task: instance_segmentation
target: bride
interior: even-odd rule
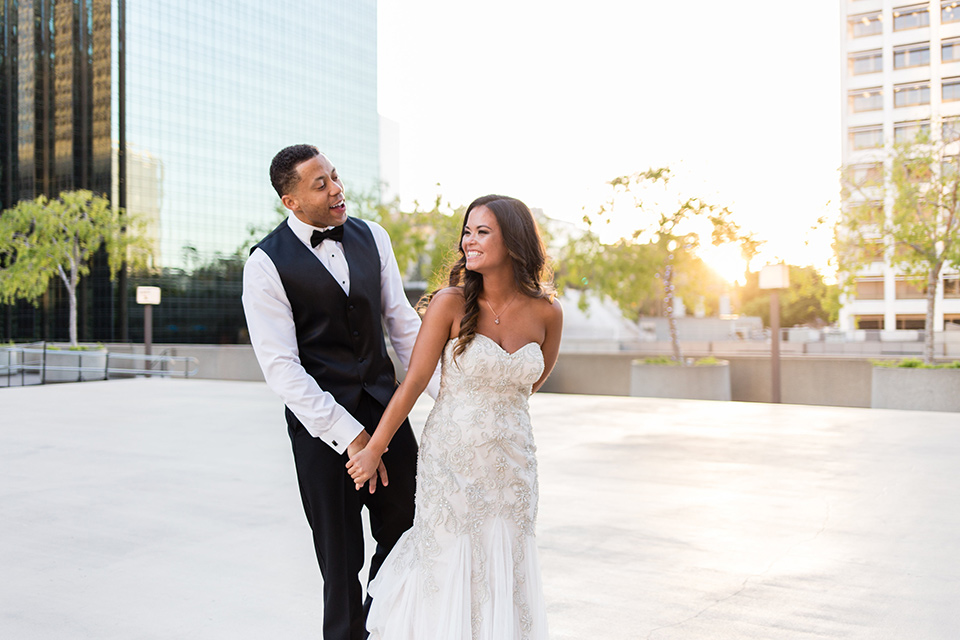
[[[406,375],[366,447],[350,459],[346,466],[358,489],[373,476],[394,432],[407,416],[442,358],[440,394],[422,432],[417,472],[416,510],[413,527],[404,533],[369,586],[372,603],[366,623],[373,640],[528,640],[547,639],[547,627],[535,538],[538,492],[535,448],[528,411],[528,396],[543,384],[557,360],[563,315],[546,280],[545,250],[529,208],[514,198],[492,195],[476,199],[466,211],[459,248],[459,259],[450,271],[449,286],[431,295]]]

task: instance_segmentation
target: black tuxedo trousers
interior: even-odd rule
[[[363,600],[359,575],[364,563],[364,539],[360,508],[367,507],[376,548],[371,564],[369,579],[373,578],[398,539],[413,524],[417,447],[409,422],[405,421],[392,440],[383,460],[388,476],[388,486],[378,485],[374,495],[365,487],[358,491],[346,470],[347,454],[339,454],[322,441],[309,433],[288,409],[286,415],[304,510],[312,531],[316,554],[324,581],[324,611],[323,636],[325,640],[359,640],[366,637],[365,620],[371,599]],[[382,404],[365,392],[353,416],[372,434],[385,409]]]

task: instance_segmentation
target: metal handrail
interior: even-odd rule
[[[38,374],[40,378],[39,384],[45,384],[48,380],[47,372],[64,372],[77,374],[77,381],[94,380],[106,380],[113,376],[158,376],[162,377],[179,376],[187,378],[198,374],[199,362],[197,358],[190,356],[182,356],[112,353],[108,351],[77,351],[48,349],[44,343],[39,347],[34,346],[20,347],[0,347],[0,377],[5,377],[9,387],[11,377],[19,374],[21,385],[26,383],[25,374]],[[47,360],[47,356],[52,353],[63,355],[77,356],[77,365],[52,365]],[[104,357],[104,364],[96,366],[83,366],[83,358],[94,355]],[[138,367],[126,366],[110,366],[124,361],[142,364]],[[28,362],[27,355],[39,355],[39,361]],[[20,363],[14,364],[13,354],[19,355]],[[92,374],[97,377],[87,377],[83,374]]]

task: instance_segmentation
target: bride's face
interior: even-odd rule
[[[466,269],[476,272],[481,272],[500,267],[509,262],[509,257],[496,216],[486,207],[481,205],[472,210],[468,217],[461,240],[461,248],[466,258]]]

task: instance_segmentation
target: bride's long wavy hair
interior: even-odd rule
[[[466,269],[466,256],[461,242],[470,213],[477,207],[484,206],[493,213],[498,222],[505,247],[512,263],[515,281],[519,292],[532,298],[547,298],[553,300],[555,291],[544,245],[532,213],[521,200],[499,195],[488,195],[476,199],[467,208],[461,228],[461,240],[458,244],[458,259],[450,269],[447,287],[462,287],[464,295],[464,315],[461,320],[459,334],[454,350],[454,358],[458,357],[475,338],[480,312],[480,297],[483,287],[483,275]],[[435,290],[425,299],[426,303],[434,296]]]

